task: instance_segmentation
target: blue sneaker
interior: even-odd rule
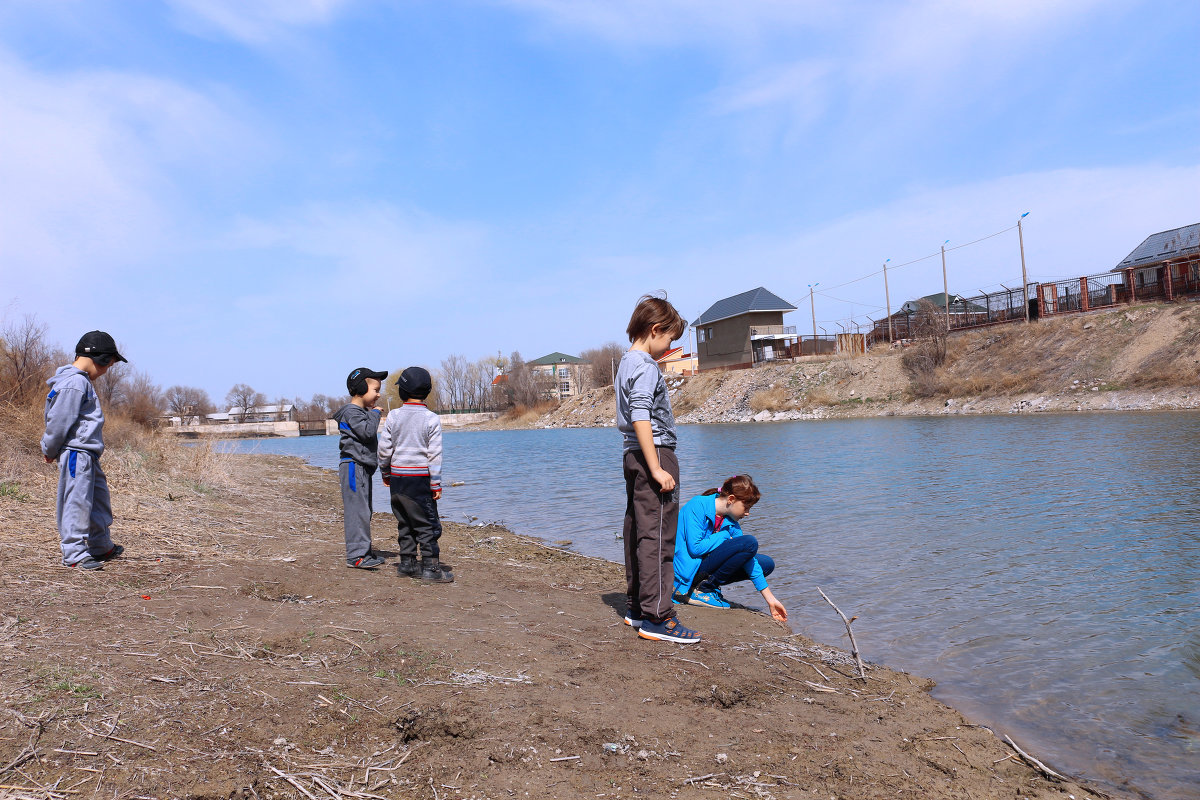
[[[628,625],[636,629],[640,629],[644,622],[641,617],[632,615],[633,614],[627,612],[624,617],[624,624]]]
[[[731,604],[725,600],[718,590],[706,591],[697,591],[693,592],[687,601],[689,604],[705,606],[712,608],[723,609],[727,609],[731,608]]]
[[[699,632],[688,628],[683,625],[675,617],[671,617],[660,623],[644,620],[638,631],[639,637],[654,640],[669,641],[681,643],[699,643],[702,637]]]

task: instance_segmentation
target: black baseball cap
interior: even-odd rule
[[[128,363],[127,359],[119,353],[115,341],[111,335],[103,331],[96,330],[85,333],[77,343],[75,351],[76,356],[86,356],[90,358],[97,356],[110,356],[116,361]]]
[[[385,380],[388,374],[386,371],[373,371],[366,367],[359,367],[352,371],[347,377],[346,384],[348,390],[352,396],[357,396],[365,394],[367,389],[366,381],[368,378],[381,381]]]
[[[431,374],[424,368],[415,366],[404,369],[396,383],[398,389],[407,396],[422,399],[427,398],[432,389]]]

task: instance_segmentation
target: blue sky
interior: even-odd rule
[[[808,332],[807,285],[817,281],[816,316],[825,329],[882,315],[884,285],[876,273],[885,258],[902,263],[1009,228],[1025,210],[1025,248],[1031,279],[1108,271],[1149,233],[1200,221],[1200,6],[1193,2],[1114,0],[827,2],[768,0],[165,0],[7,0],[0,8],[0,309],[8,320],[34,312],[63,346],[97,326],[115,334],[133,363],[162,384],[201,385],[218,400],[238,381],[274,397],[337,393],[354,366],[385,368],[520,350],[527,358],[619,340],[638,295],[660,289],[692,320],[719,298],[761,285],[800,306],[786,321]],[[1020,282],[1016,231],[949,253],[950,290],[963,295]],[[889,271],[892,303],[942,290],[939,259]]]

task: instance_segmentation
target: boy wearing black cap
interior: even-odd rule
[[[111,542],[109,529],[113,521],[108,484],[99,462],[104,449],[102,434],[104,418],[93,383],[117,361],[128,362],[119,352],[112,336],[102,331],[92,331],[83,335],[76,346],[74,363],[59,368],[47,382],[50,387],[45,404],[45,432],[40,444],[46,463],[60,462],[56,514],[64,566],[95,570],[122,554],[124,548]]]
[[[352,400],[332,416],[338,423],[340,435],[340,456],[339,473],[344,510],[344,528],[347,566],[372,570],[386,560],[374,553],[371,546],[372,482],[377,465],[378,431],[381,411],[375,407],[383,380],[387,378],[387,372],[373,371],[361,366],[350,373],[346,382]]]
[[[380,431],[378,455],[384,483],[390,487],[392,508],[398,524],[399,573],[435,583],[450,583],[454,576],[440,564],[438,541],[442,531],[436,502],[441,495],[442,432],[439,416],[427,408],[424,402],[432,388],[429,372],[419,367],[410,367],[404,370],[396,382],[403,405],[390,411]],[[417,564],[418,551],[422,562]]]

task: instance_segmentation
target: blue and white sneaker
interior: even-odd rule
[[[675,617],[671,617],[659,624],[645,619],[638,631],[639,637],[654,640],[669,641],[681,643],[700,643],[701,637],[699,632],[683,626]]]
[[[705,606],[712,608],[723,609],[727,609],[731,608],[731,604],[723,598],[719,590],[705,591],[701,591],[697,590],[692,593],[688,600],[689,604]]]
[[[643,624],[643,619],[632,615],[631,613],[627,612],[624,617],[624,624],[631,626],[635,629],[639,629]]]

